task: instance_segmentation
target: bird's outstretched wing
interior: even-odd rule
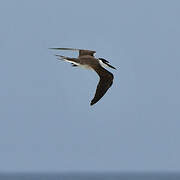
[[[72,48],[50,48],[48,49],[59,50],[67,50],[78,51],[82,49]]]
[[[108,71],[102,67],[100,66],[94,70],[96,71],[100,78],[99,82],[97,86],[96,92],[94,98],[92,100],[90,105],[92,105],[98,102],[104,95],[111,86],[113,84],[113,80],[114,78],[113,74]]]
[[[50,48],[48,49],[59,50],[68,50],[75,51],[79,51],[79,56],[90,55],[90,56],[94,56],[94,53],[96,53],[96,51],[90,50],[81,49],[75,48]]]

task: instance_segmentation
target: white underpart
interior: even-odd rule
[[[74,62],[70,61],[66,59],[62,59],[64,60],[78,66],[82,68],[91,70],[92,68],[88,65],[84,65]]]
[[[101,66],[105,68],[109,66],[107,65],[106,64],[101,61],[103,60],[98,59]]]
[[[66,59],[63,59],[66,61],[75,65],[78,65],[79,67],[79,64],[75,62],[70,61]]]
[[[79,64],[78,66],[85,69],[92,70],[92,69],[89,65],[85,65]]]

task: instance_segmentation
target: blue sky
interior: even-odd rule
[[[180,26],[179,22],[180,14],[180,2],[175,0],[171,1],[166,0],[150,1],[137,0],[103,1],[67,1],[63,0],[43,1],[20,1],[2,1],[0,3],[0,21],[1,25],[0,32],[0,81],[1,85],[0,92],[0,172],[35,172],[42,171],[46,172],[77,171],[180,171],[180,165],[180,133],[179,129],[180,125],[180,73],[179,69],[180,63]],[[70,47],[97,50],[96,56],[109,60],[113,66],[117,67],[117,71],[112,70],[115,77],[113,85],[104,97],[95,105],[91,107],[89,104],[94,95],[98,80],[97,73],[77,68],[72,68],[70,64],[56,60],[54,53],[69,56],[76,56],[76,52],[58,52],[50,51],[48,47]]]

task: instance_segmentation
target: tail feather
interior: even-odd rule
[[[77,66],[78,64],[79,66],[79,59],[75,58],[72,58],[60,55],[54,55],[57,56],[58,61],[59,60],[63,60],[71,63]]]
[[[67,60],[69,58],[61,55],[54,55],[57,56],[58,59],[61,60]]]

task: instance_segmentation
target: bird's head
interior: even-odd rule
[[[117,69],[108,63],[110,62],[105,59],[103,58],[98,58],[99,61],[102,66],[107,66],[111,68],[115,69]]]

